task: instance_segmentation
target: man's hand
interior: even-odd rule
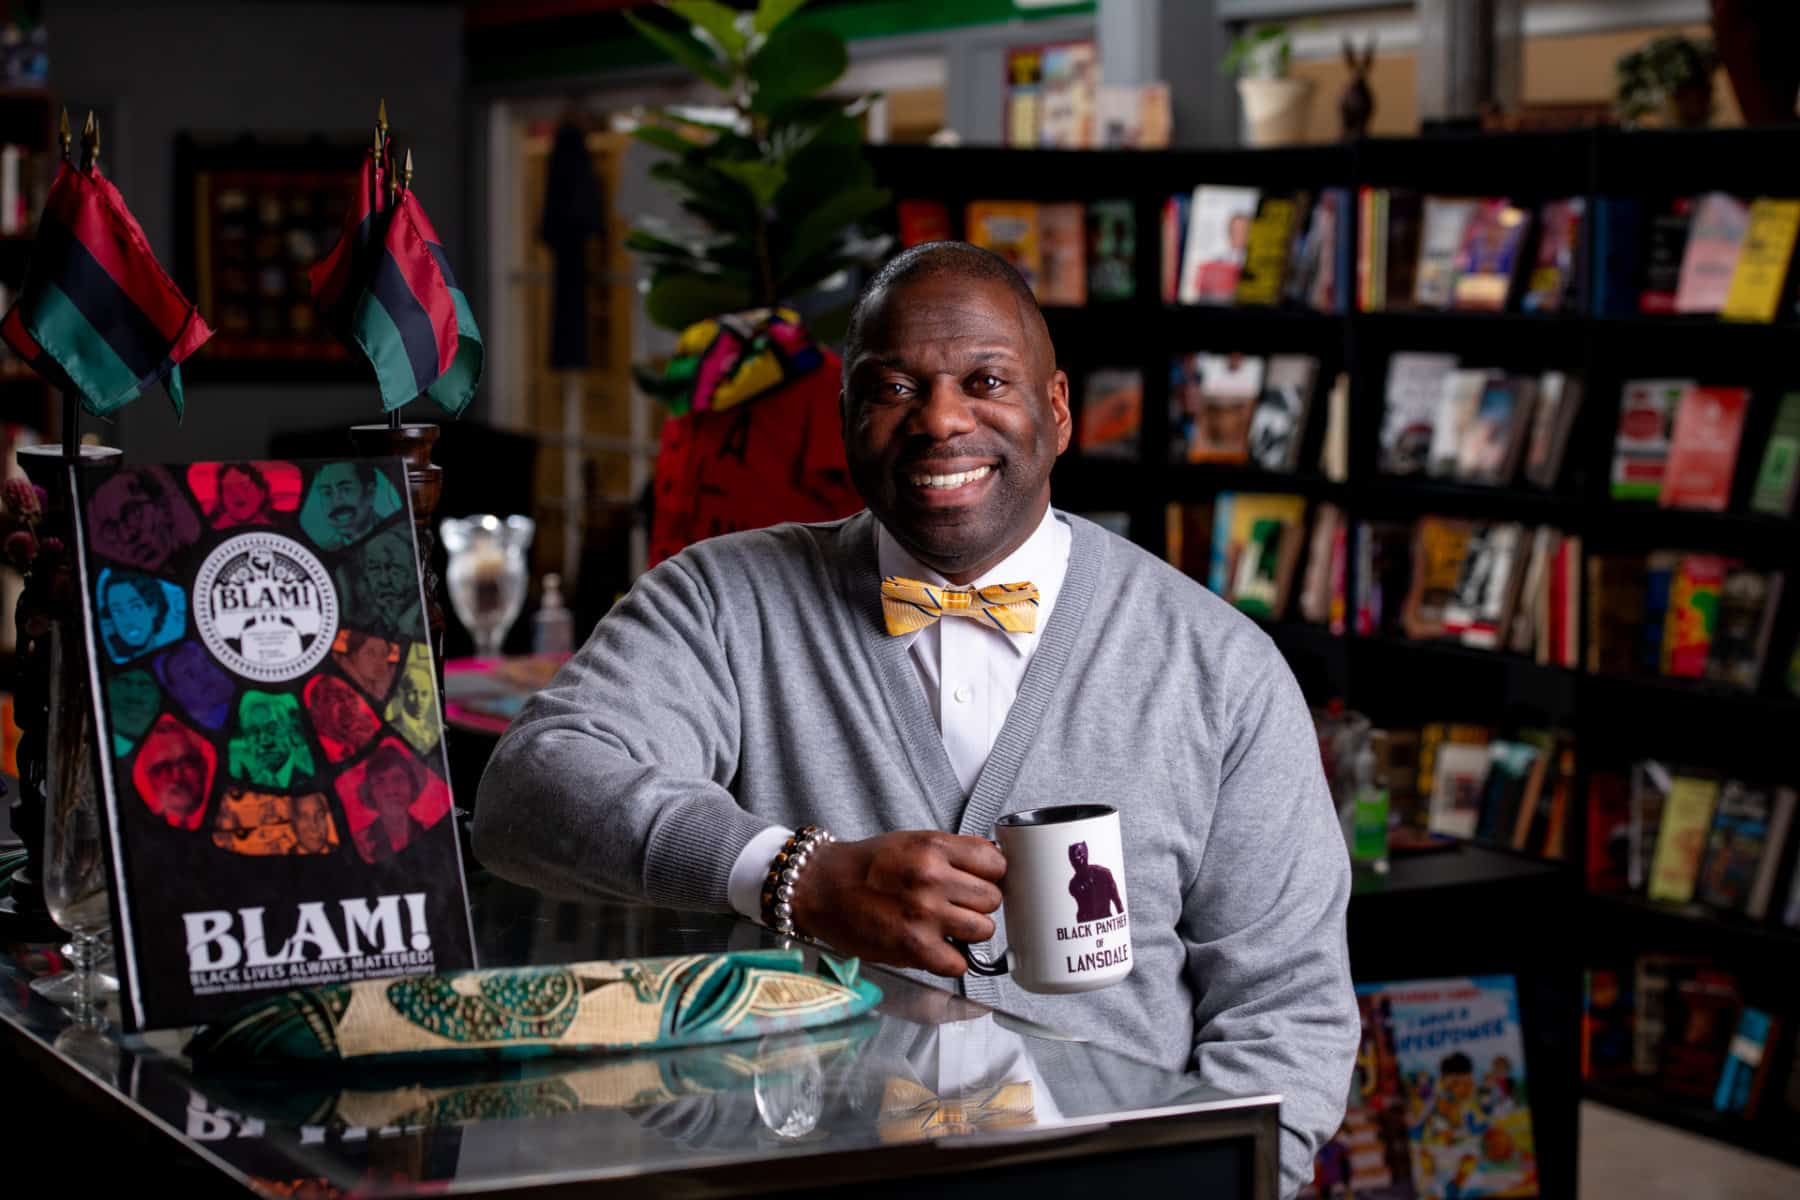
[[[1006,860],[995,845],[981,838],[930,831],[902,831],[853,842],[828,843],[817,848],[799,878],[792,903],[796,932],[827,943],[836,951],[879,963],[921,969],[943,976],[961,976],[967,968],[961,954],[944,940],[949,936],[976,943],[993,936],[996,926],[988,915],[1000,907]]]

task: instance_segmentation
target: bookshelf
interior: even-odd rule
[[[1134,299],[1044,310],[1075,398],[1094,368],[1136,368],[1144,380],[1138,460],[1103,461],[1067,454],[1052,477],[1055,503],[1073,511],[1126,511],[1137,543],[1161,555],[1166,506],[1239,490],[1290,493],[1340,505],[1351,520],[1413,520],[1423,514],[1552,525],[1581,536],[1584,554],[1636,554],[1666,548],[1722,553],[1787,575],[1761,685],[1749,692],[1698,681],[1595,675],[1501,652],[1388,636],[1343,636],[1291,619],[1264,624],[1315,704],[1336,696],[1385,727],[1451,719],[1496,727],[1551,726],[1575,735],[1578,767],[1562,875],[1564,908],[1534,931],[1554,966],[1529,970],[1552,1047],[1579,1041],[1582,947],[1703,947],[1741,976],[1749,1001],[1800,1019],[1800,988],[1769,962],[1792,966],[1800,934],[1707,911],[1581,891],[1588,770],[1654,757],[1800,785],[1789,747],[1800,722],[1800,701],[1780,692],[1776,678],[1800,630],[1800,522],[1745,510],[1753,463],[1740,462],[1729,512],[1711,513],[1613,501],[1608,485],[1622,382],[1669,375],[1748,387],[1752,397],[1742,445],[1761,447],[1782,392],[1800,389],[1790,350],[1800,329],[1791,307],[1769,325],[1727,323],[1716,317],[1397,311],[1326,313],[1288,308],[1186,307],[1162,304],[1159,268],[1162,202],[1203,183],[1277,190],[1388,187],[1441,195],[1506,196],[1528,208],[1560,197],[1634,196],[1651,200],[1715,189],[1747,196],[1800,197],[1800,128],[1711,131],[1532,133],[1365,140],[1354,144],[1265,150],[1067,151],[885,147],[871,151],[879,178],[898,198],[941,201],[959,238],[970,200],[1089,201],[1129,198],[1135,216]],[[1389,357],[1400,351],[1452,352],[1468,363],[1524,371],[1563,370],[1584,380],[1584,399],[1555,488],[1492,487],[1378,473],[1377,455]],[[1170,358],[1193,352],[1316,355],[1320,366],[1296,474],[1168,461]],[[1418,977],[1453,970],[1509,970],[1500,957],[1450,967],[1439,953],[1371,959],[1370,929],[1379,926],[1415,945],[1419,910],[1446,905],[1467,919],[1529,885],[1526,877],[1486,879],[1465,852],[1439,865],[1404,864],[1416,882],[1393,897],[1358,893],[1364,935],[1353,934],[1353,964],[1360,979]],[[1794,1162],[1778,1121],[1782,1069],[1757,1121],[1722,1118],[1705,1105],[1658,1096],[1652,1084],[1588,1086],[1590,1097]],[[1339,370],[1350,381],[1349,472],[1341,483],[1318,472],[1326,393]],[[1513,948],[1531,962],[1529,938]],[[1419,889],[1443,889],[1422,904]]]

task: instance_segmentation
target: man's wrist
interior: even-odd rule
[[[760,898],[763,923],[783,937],[795,937],[797,932],[794,915],[796,891],[814,853],[836,840],[831,834],[819,826],[809,824],[800,826],[771,860]]]

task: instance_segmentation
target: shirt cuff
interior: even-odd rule
[[[792,834],[793,830],[776,825],[768,827],[749,841],[733,863],[728,882],[728,900],[734,910],[748,919],[761,923],[761,890],[771,862]]]

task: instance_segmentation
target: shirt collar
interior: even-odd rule
[[[1023,650],[1043,627],[1067,569],[1067,542],[1059,537],[1060,527],[1053,509],[1047,506],[1043,518],[1030,536],[1011,554],[972,582],[972,587],[1027,581],[1038,586],[1040,596],[1038,620],[1032,633],[1010,633],[1005,635],[1015,648]],[[879,571],[883,577],[898,576],[917,580],[937,586],[952,586],[944,576],[918,561],[877,520],[876,531]]]

